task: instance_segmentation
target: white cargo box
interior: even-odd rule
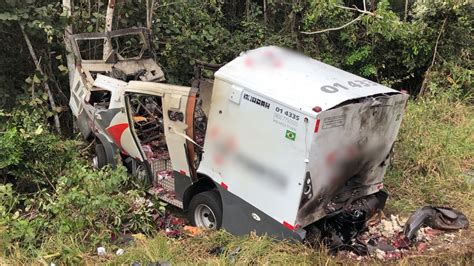
[[[376,192],[382,188],[382,180],[390,153],[398,131],[408,95],[402,94],[395,90],[296,53],[277,47],[262,47],[242,54],[216,72],[203,157],[198,171],[210,177],[228,191],[253,206],[257,211],[248,214],[248,208],[224,208],[223,228],[247,227],[243,221],[237,226],[230,212],[261,216],[267,215],[292,230],[312,223],[338,208],[344,203]],[[259,229],[255,224],[247,226]],[[245,232],[245,228],[236,231]]]

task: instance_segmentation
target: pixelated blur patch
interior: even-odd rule
[[[285,137],[290,140],[294,140],[293,141],[296,139],[296,133],[290,130],[286,130]]]

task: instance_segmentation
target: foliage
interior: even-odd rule
[[[398,209],[411,210],[423,204],[441,204],[459,208],[472,218],[474,207],[472,199],[474,195],[472,174],[465,169],[472,169],[474,165],[474,137],[472,129],[474,128],[474,109],[469,104],[469,99],[458,100],[456,93],[437,93],[436,95],[415,101],[411,101],[407,108],[399,136],[399,140],[395,147],[395,155],[392,168],[387,171],[386,186],[393,198],[389,203]]]
[[[151,234],[155,231],[155,218],[164,211],[163,204],[155,199],[144,199],[144,193],[134,189],[124,168],[97,170],[91,169],[78,151],[78,143],[71,141],[65,141],[50,133],[45,125],[45,115],[42,107],[33,109],[28,105],[9,113],[2,113],[2,119],[9,118],[1,124],[0,145],[0,170],[3,181],[0,185],[0,238],[3,246],[1,251],[8,254],[18,247],[32,254],[53,235],[57,237],[66,238],[80,244],[81,250],[86,251],[123,233],[140,232]],[[78,257],[69,257],[66,251],[64,261],[74,260]]]
[[[174,83],[188,84],[193,75],[193,66],[196,60],[218,63],[230,61],[241,52],[264,45],[278,45],[295,49],[343,69],[386,84],[398,89],[406,89],[413,93],[417,93],[426,75],[432,78],[427,71],[431,64],[438,35],[441,31],[435,62],[435,70],[453,75],[466,74],[472,67],[472,50],[474,46],[472,30],[474,4],[469,0],[436,1],[411,1],[405,18],[402,4],[394,0],[365,1],[368,13],[364,14],[356,10],[344,9],[340,6],[363,9],[362,0],[268,1],[265,13],[261,1],[164,0],[155,2],[154,18],[152,27],[158,62],[164,67],[169,82]],[[0,24],[6,34],[0,37],[3,43],[10,43],[10,49],[0,48],[0,55],[5,58],[0,68],[0,79],[6,80],[0,90],[3,99],[14,99],[23,93],[10,88],[23,87],[23,92],[31,94],[32,86],[22,82],[28,77],[33,77],[34,69],[27,53],[16,54],[16,50],[26,50],[24,43],[16,41],[21,38],[18,25],[23,24],[32,38],[33,45],[42,59],[44,68],[49,70],[46,77],[37,77],[58,85],[52,87],[68,95],[67,78],[64,74],[65,54],[63,43],[63,27],[68,23],[74,24],[74,32],[102,31],[104,27],[104,17],[107,1],[74,1],[73,17],[68,19],[59,2],[50,0],[32,1],[4,0],[5,4],[0,6]],[[145,26],[145,0],[137,1],[117,1],[113,28],[117,29],[136,26]],[[361,20],[339,30],[305,36],[299,31],[310,31],[338,27],[359,16]],[[463,94],[469,93],[472,83],[462,83],[460,89]],[[64,101],[61,93],[56,93],[56,99]],[[5,107],[12,101],[4,100]],[[13,63],[20,61],[22,68]],[[50,57],[51,52],[58,56]]]

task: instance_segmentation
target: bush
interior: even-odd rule
[[[9,114],[2,113],[3,118],[9,118],[3,125],[0,137],[0,168],[3,180],[0,184],[0,246],[2,253],[11,255],[16,249],[20,249],[28,256],[35,257],[39,247],[49,245],[51,249],[60,250],[64,247],[51,245],[51,241],[67,241],[69,248],[78,247],[75,251],[60,253],[64,261],[74,262],[82,252],[93,250],[97,245],[106,243],[122,234],[142,232],[151,235],[155,230],[155,219],[163,213],[164,205],[155,199],[146,199],[143,191],[135,189],[124,168],[96,170],[92,169],[89,162],[80,155],[80,142],[63,140],[49,132],[42,118],[42,109],[33,110],[23,105]]]

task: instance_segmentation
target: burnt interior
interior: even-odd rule
[[[307,241],[313,244],[317,244],[321,241],[328,247],[331,254],[335,254],[338,250],[348,250],[360,255],[367,255],[368,251],[367,246],[358,240],[357,236],[367,230],[367,220],[383,209],[389,194],[383,191],[364,197],[344,206],[343,208],[330,214],[307,227]]]
[[[91,91],[89,101],[89,103],[97,109],[108,109],[110,104],[111,98],[111,92],[107,90],[94,90],[96,91]]]
[[[135,133],[140,143],[142,149],[147,160],[152,160],[156,159],[165,160],[169,160],[169,156],[168,149],[166,145],[166,138],[164,132],[164,127],[162,101],[162,97],[134,93],[129,95],[131,117]]]
[[[167,164],[171,164],[170,158],[166,142],[166,138],[164,128],[164,114],[172,121],[185,121],[184,113],[180,112],[171,111],[166,114],[163,113],[162,101],[162,97],[134,93],[129,95],[131,117],[135,133],[146,158],[152,166],[155,160],[167,161]],[[201,108],[201,102],[198,97],[194,114],[194,139],[199,146],[204,145],[204,141],[207,124],[207,118]],[[202,149],[197,148],[196,153],[195,166],[197,167],[202,158]]]
[[[194,113],[194,139],[196,143],[200,146],[195,149],[196,154],[195,163],[194,161],[196,170],[197,169],[202,159],[203,150],[201,147],[205,146],[204,145],[208,119],[205,113],[202,108],[202,99],[198,98],[197,97],[196,103],[196,107]]]

